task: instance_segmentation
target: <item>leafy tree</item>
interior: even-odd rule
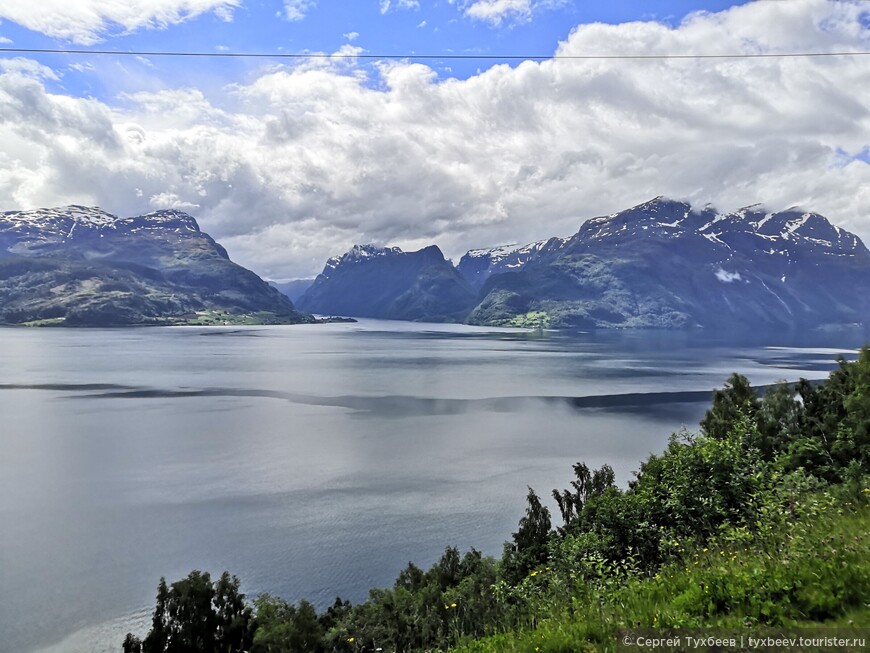
[[[142,644],[141,640],[130,633],[128,633],[123,643],[123,653],[142,653]]]
[[[742,416],[754,417],[758,410],[759,404],[757,393],[751,386],[749,381],[745,376],[734,373],[729,377],[722,390],[714,390],[711,408],[706,413],[700,424],[703,433],[715,439],[725,439],[728,435],[733,424]]]
[[[563,531],[571,526],[581,514],[584,506],[591,498],[602,495],[605,491],[615,486],[615,475],[613,470],[608,464],[593,472],[581,461],[572,466],[575,473],[575,480],[570,483],[573,489],[566,489],[561,491],[554,489],[553,496],[557,503],[564,524]]]
[[[785,451],[790,444],[801,436],[800,422],[803,414],[803,404],[796,400],[796,389],[785,382],[781,382],[768,389],[762,396],[757,414],[758,436],[757,440],[751,443],[761,451],[766,460],[770,460]]]
[[[158,588],[156,605],[152,618],[152,628],[142,642],[129,633],[124,642],[124,653],[240,653],[250,648],[256,627],[250,607],[246,605],[244,595],[239,592],[239,580],[225,572],[215,585],[207,572],[193,571],[186,578],[167,587],[165,579],[161,578]]]
[[[303,600],[297,605],[290,604],[284,600],[265,594],[257,598],[255,603],[258,626],[251,649],[252,653],[320,653],[326,650],[324,638],[325,632],[314,607],[310,602]]]
[[[245,650],[250,646],[252,633],[254,629],[252,610],[245,604],[245,595],[239,592],[240,586],[239,579],[225,571],[215,585],[213,599],[216,630],[215,629],[216,650],[222,653],[232,653]]]
[[[525,516],[520,519],[518,531],[512,535],[512,543],[506,543],[503,559],[503,576],[509,582],[515,584],[521,580],[533,569],[547,559],[548,551],[548,543],[551,531],[551,519],[549,509],[543,505],[533,489],[529,486],[527,498],[528,505]]]

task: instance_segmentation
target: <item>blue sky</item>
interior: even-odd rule
[[[616,2],[556,0],[529,3],[529,14],[509,12],[491,19],[479,18],[468,12],[474,0],[444,0],[411,2],[399,0],[301,0],[279,1],[251,0],[224,10],[215,0],[218,9],[163,27],[131,30],[109,20],[88,39],[37,32],[8,19],[0,26],[0,36],[10,40],[5,47],[98,49],[102,50],[291,53],[321,52],[333,53],[350,44],[366,54],[403,55],[551,55],[576,25],[597,22],[616,24],[631,21],[656,21],[675,26],[690,12],[719,10],[745,3],[722,0],[676,0],[652,3],[634,0]],[[185,84],[202,79],[220,81],[256,74],[268,62],[261,60],[208,59],[204,60],[151,58],[147,61],[98,57],[38,55],[34,58],[55,68],[68,69],[59,88],[75,94],[104,98],[125,89],[125,82],[150,85]],[[441,77],[467,78],[504,60],[436,60],[429,62]],[[70,63],[88,67],[114,66],[123,72],[106,80],[68,67]]]
[[[126,216],[168,207],[187,211],[241,263],[274,280],[311,276],[321,270],[326,259],[361,242],[415,249],[435,243],[454,259],[468,249],[571,235],[585,221],[663,195],[729,211],[761,201],[773,210],[803,205],[870,240],[870,57],[651,60],[419,61],[397,58],[408,54],[623,55],[687,55],[870,51],[870,8],[865,0],[789,0],[744,2],[537,0],[390,0],[215,0],[1,0],[0,47],[162,51],[378,54],[388,59],[205,59],[0,54],[0,211],[84,203]]]

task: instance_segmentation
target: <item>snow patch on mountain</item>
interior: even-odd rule
[[[20,211],[10,211],[0,214],[0,232],[16,237],[25,246],[30,242],[38,243],[63,242],[75,239],[101,236],[107,231],[136,233],[142,231],[161,231],[179,233],[201,233],[196,220],[188,214],[177,210],[161,210],[134,217],[121,218],[96,207],[88,207],[76,205]]]

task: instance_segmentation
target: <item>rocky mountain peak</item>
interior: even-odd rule
[[[687,231],[693,231],[716,216],[715,208],[707,207],[697,210],[687,203],[660,196],[620,212],[587,220],[581,227],[575,237],[585,240],[624,238],[635,238],[639,236],[655,236],[661,238],[673,238],[678,237]]]
[[[0,323],[23,323],[85,325],[156,324],[198,323],[203,320],[238,321],[245,323],[274,322],[282,323],[309,322],[314,318],[297,312],[290,301],[252,272],[230,262],[226,250],[200,229],[193,217],[179,210],[159,210],[137,217],[120,218],[97,207],[71,206],[0,213]]]
[[[131,231],[146,230],[155,231],[162,230],[177,233],[189,232],[194,233],[200,233],[200,229],[195,219],[187,213],[173,209],[165,209],[152,212],[139,216],[129,218],[117,219],[111,227]]]

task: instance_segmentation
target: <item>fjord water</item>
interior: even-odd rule
[[[757,384],[825,376],[835,355],[862,344],[858,335],[816,336],[799,343],[773,338],[743,346],[684,334],[622,332],[576,336],[455,326],[363,321],[357,324],[232,328],[157,328],[114,330],[4,329],[0,348],[0,651],[118,651],[125,631],[145,632],[159,576],[175,581],[194,569],[238,573],[249,596],[266,591],[293,600],[307,597],[322,608],[337,596],[363,600],[369,587],[389,584],[409,560],[427,568],[449,544],[497,555],[523,512],[527,484],[544,496],[570,482],[572,463],[611,464],[623,485],[646,454],[662,450],[672,430],[694,428],[706,407],[706,393],[738,370]]]

